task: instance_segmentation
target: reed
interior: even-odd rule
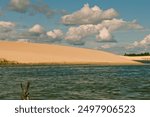
[[[21,99],[24,100],[29,100],[30,99],[29,92],[30,82],[28,80],[25,84],[24,86],[21,82],[21,90],[22,88]]]

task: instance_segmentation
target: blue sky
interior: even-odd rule
[[[0,0],[0,40],[19,41],[26,41],[42,43],[52,43],[73,46],[86,48],[97,49],[108,51],[121,54],[128,53],[137,52],[137,53],[141,52],[150,51],[150,16],[148,12],[150,11],[150,6],[149,8],[150,0],[87,0]]]

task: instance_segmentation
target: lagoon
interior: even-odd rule
[[[20,95],[21,91],[20,84],[21,82],[30,81],[31,84],[29,92],[30,92],[31,99],[35,100],[49,100],[64,99],[68,100],[79,99],[93,100],[110,99],[131,99],[135,100],[140,99],[150,99],[150,65],[132,66],[109,66],[87,65],[32,65],[8,65],[4,66],[0,66],[0,100],[9,100],[11,99],[16,100],[20,99]]]

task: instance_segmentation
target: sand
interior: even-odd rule
[[[104,64],[110,65],[114,64],[115,65],[125,65],[130,64],[128,65],[133,65],[142,64],[128,59],[121,56],[106,52],[102,51],[88,49],[66,46],[50,44],[28,43],[30,42],[16,42],[0,41],[0,57],[1,59],[5,59],[11,61],[15,61],[19,63],[32,64],[97,64],[106,65]]]
[[[126,59],[136,61],[150,61],[150,56],[125,56]]]

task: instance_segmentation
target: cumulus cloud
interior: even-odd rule
[[[94,37],[98,40],[96,41],[103,42],[115,42],[117,41],[113,39],[112,33],[117,30],[122,29],[142,29],[143,27],[136,22],[128,22],[121,19],[117,19],[116,18],[109,20],[105,20],[98,24],[90,24],[80,25],[76,27],[71,27],[69,28],[67,34],[66,32],[65,40],[74,42],[77,41],[79,42],[80,40],[83,44],[84,41],[82,40],[86,38],[89,36],[96,36]]]
[[[21,33],[18,37],[19,41],[26,41],[26,39],[28,39],[27,41],[30,42],[28,41],[35,42],[49,42],[53,43],[51,42],[61,41],[64,37],[64,36],[63,32],[59,29],[55,29],[51,31],[46,32],[42,26],[38,24],[35,24],[35,25],[28,29],[27,30],[27,31]]]
[[[48,18],[54,14],[54,11],[50,9],[48,5],[41,0],[39,1],[37,1],[33,3],[32,4],[31,0],[10,0],[10,2],[8,6],[8,9],[19,13],[25,13],[27,12],[30,16],[34,15],[38,13],[42,14],[47,17],[48,17]]]
[[[101,25],[102,25],[108,29],[108,30],[112,32],[113,31],[115,31],[121,28],[122,29],[143,29],[143,27],[136,22],[134,21],[131,22],[125,21],[122,19],[117,19],[115,18],[111,20],[106,20],[102,21]]]
[[[130,30],[128,29],[136,30],[143,29],[143,27],[142,26],[138,24],[136,20],[130,21],[126,21],[122,19],[118,19],[116,18],[118,14],[117,11],[112,8],[106,10],[102,10],[100,7],[96,6],[90,8],[88,4],[85,4],[83,8],[80,9],[80,10],[68,15],[63,16],[61,19],[62,23],[66,25],[70,25],[70,26],[66,34],[65,39],[66,40],[68,41],[76,44],[76,42],[79,43],[81,42],[82,44],[84,43],[86,38],[88,37],[94,38],[99,42],[115,42],[117,41],[113,38],[114,36],[112,35],[114,31],[121,30],[119,29],[126,30]],[[76,25],[77,26],[72,26],[72,25]]]
[[[71,27],[69,28],[67,33],[66,34],[65,40],[66,38],[66,40],[79,41],[84,38],[86,38],[86,37],[91,35],[95,33],[97,33],[97,28],[96,30],[95,25],[90,24],[88,25],[81,25],[78,27]]]
[[[104,10],[104,11],[97,6],[95,6],[91,8],[90,8],[88,4],[85,4],[82,9],[71,14],[63,16],[61,19],[62,23],[68,25],[81,24],[79,25],[84,24],[97,24],[101,22],[103,20],[109,20],[114,18],[117,17],[118,14],[117,11],[116,12],[113,8],[106,10]]]
[[[105,41],[103,42],[107,41],[111,41],[112,40],[112,36],[110,32],[108,31],[109,30],[104,27],[103,29],[99,31],[99,33],[96,37],[97,41],[103,41],[101,42]]]
[[[43,40],[41,39],[45,37],[42,35],[46,35],[46,33],[43,27],[44,26],[38,25],[40,24],[36,24],[34,25],[30,28],[26,28],[26,27],[22,30],[20,30],[16,36],[16,39],[17,41],[21,41],[28,42],[26,41],[30,42],[28,41],[34,42],[38,42],[39,40]]]
[[[53,39],[57,40],[55,39],[60,40],[62,39],[64,35],[62,31],[59,29],[55,29],[52,31],[50,31],[46,33],[48,37],[48,38]]]
[[[96,42],[94,43],[101,42],[116,42],[115,38],[114,40],[113,32],[121,29],[125,30],[132,29],[140,29],[144,28],[142,26],[138,24],[136,20],[130,21],[126,21],[122,19],[118,19],[116,18],[118,14],[117,11],[112,8],[106,10],[102,10],[100,7],[96,6],[90,8],[88,4],[87,4],[81,9],[71,14],[63,16],[61,20],[63,24],[68,25],[69,25],[69,27],[65,34],[60,30],[59,29],[55,29],[51,31],[46,32],[42,26],[38,24],[36,24],[29,29],[26,30],[26,32],[20,33],[16,38],[21,40],[22,41],[27,41],[23,39],[35,40],[38,41],[38,38],[42,42],[45,38],[46,42],[47,40],[51,41],[58,41],[64,39],[66,42],[77,45],[83,45],[86,41],[91,40]],[[37,13],[43,14],[47,17],[51,16],[53,14],[53,10],[51,10],[47,4],[40,4],[34,3],[34,4],[29,0],[11,0],[10,5],[11,10],[21,13],[29,13],[32,11],[34,15]],[[2,32],[7,32],[10,34],[14,34],[11,29],[6,27],[14,27],[16,23],[10,22],[8,22],[0,21],[0,27],[4,27]],[[135,42],[134,46],[135,45],[141,43],[140,42]],[[105,49],[109,46],[104,46]],[[5,35],[1,33],[0,35]],[[1,36],[3,37],[7,36],[6,34],[5,36]]]
[[[0,21],[0,27],[8,28],[11,27],[15,27],[15,23],[6,21]]]
[[[34,26],[29,29],[29,33],[30,32],[34,34],[42,34],[44,32],[44,28],[40,25],[39,24],[35,24]]]
[[[22,13],[25,13],[28,9],[30,5],[30,4],[29,0],[10,0],[9,8],[14,11]]]
[[[141,47],[149,47],[150,45],[150,34],[148,35],[144,38],[144,39],[140,41],[136,41],[131,45],[127,48],[131,49],[129,48],[134,48],[138,47],[136,48]]]
[[[59,29],[55,29],[51,31],[46,32],[44,29],[44,27],[38,24],[33,25],[31,28],[27,29],[26,28],[22,30],[23,26],[22,28],[21,26],[21,28],[21,30],[18,28],[20,28],[20,27],[15,27],[16,26],[15,23],[12,22],[0,21],[0,40],[15,40],[21,42],[54,42],[62,40],[64,36],[64,33]],[[20,30],[19,32],[18,30],[19,30]]]
[[[124,49],[127,49],[130,53],[134,53],[139,52],[137,53],[141,52],[145,52],[150,50],[150,34],[147,35],[142,39],[140,41],[136,41],[128,45],[124,46]]]
[[[139,24],[138,23],[136,20],[131,21],[133,22],[125,22],[126,27],[129,29],[144,29],[144,27]]]

